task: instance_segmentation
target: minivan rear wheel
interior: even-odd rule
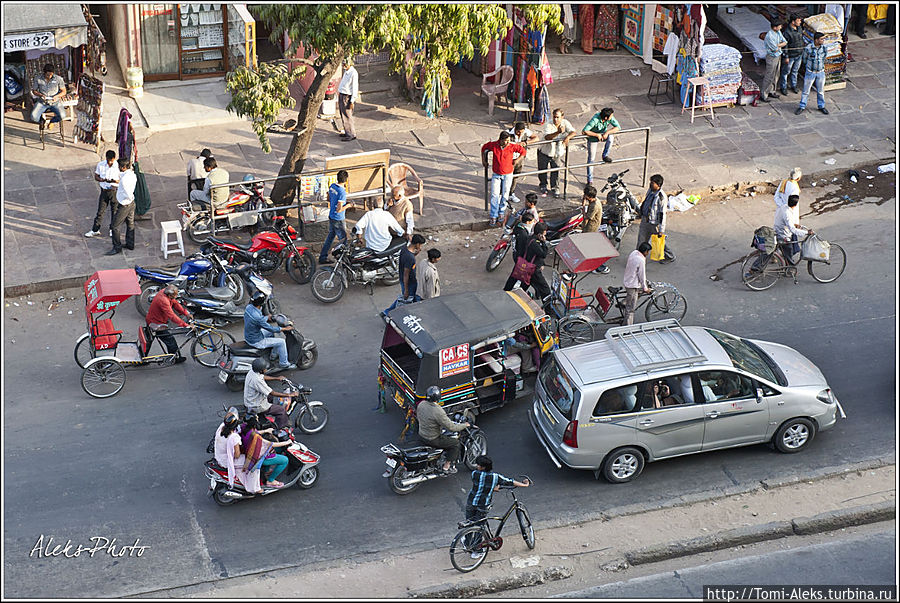
[[[606,480],[612,483],[623,483],[631,481],[641,473],[644,467],[645,461],[643,453],[635,447],[626,447],[614,451],[608,455],[603,464],[602,468],[602,472]]]
[[[806,449],[815,436],[815,427],[813,423],[807,419],[803,418],[794,418],[781,425],[774,436],[773,442],[778,451],[785,453],[795,453]]]

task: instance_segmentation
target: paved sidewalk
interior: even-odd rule
[[[651,126],[649,175],[658,171],[666,177],[666,189],[705,193],[709,188],[745,183],[777,183],[795,164],[809,174],[895,159],[896,69],[894,37],[851,41],[855,62],[849,63],[847,88],[826,93],[830,116],[812,110],[795,117],[797,94],[766,105],[716,110],[715,120],[699,117],[693,122],[674,105],[651,106],[645,95],[651,78],[649,68],[633,57],[633,67],[596,75],[558,80],[550,89],[552,107],[562,107],[577,129],[603,106],[613,106],[623,127]],[[51,138],[41,152],[34,125],[23,122],[15,112],[4,116],[4,283],[7,294],[76,284],[95,270],[143,264],[158,265],[178,262],[171,257],[164,263],[159,247],[159,221],[177,218],[176,204],[185,198],[184,163],[201,149],[208,146],[236,181],[247,172],[259,177],[276,175],[291,139],[288,135],[272,134],[273,154],[263,154],[247,122],[235,119],[224,124],[159,131],[138,129],[138,155],[154,201],[147,220],[137,222],[136,250],[112,257],[103,256],[110,246],[109,237],[83,238],[96,209],[98,191],[90,173],[99,158],[85,145],[62,146]],[[307,170],[322,166],[327,156],[385,148],[391,149],[392,161],[411,163],[426,182],[425,215],[416,221],[423,228],[456,227],[484,221],[482,171],[478,148],[512,122],[512,113],[498,106],[493,117],[487,115],[486,102],[478,97],[480,78],[459,70],[454,71],[451,107],[440,120],[427,120],[416,105],[397,97],[394,86],[385,86],[380,69],[361,72],[362,101],[357,110],[358,141],[341,142],[327,121],[321,121],[310,149]],[[621,136],[612,151],[614,158],[642,155],[640,136]],[[613,170],[629,168],[628,182],[640,192],[641,162],[627,162],[598,169],[598,180]],[[584,182],[582,169],[569,180],[569,199],[540,201],[547,208],[571,206]],[[178,88],[150,86],[144,96],[169,94]],[[584,145],[574,145],[571,161],[584,162]],[[537,188],[536,178],[520,184],[519,196]],[[198,84],[221,103],[211,84]],[[169,114],[145,117],[148,124]],[[629,58],[617,56],[616,66]],[[530,159],[525,169],[537,169]],[[641,69],[638,77],[629,69]]]

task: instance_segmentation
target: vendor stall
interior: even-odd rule
[[[717,17],[719,22],[726,26],[752,53],[755,63],[765,62],[766,52],[764,43],[759,36],[761,32],[765,33],[771,28],[769,20],[764,16],[744,6],[735,6],[733,7],[718,7]]]

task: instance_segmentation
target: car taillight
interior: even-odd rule
[[[830,389],[825,389],[820,392],[817,396],[818,400],[826,404],[834,404],[834,397]]]
[[[573,420],[568,423],[563,436],[563,444],[564,444],[572,448],[578,448],[577,439],[577,421]]]

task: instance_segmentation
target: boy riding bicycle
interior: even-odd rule
[[[531,483],[527,479],[523,482],[516,481],[494,472],[492,460],[487,455],[480,455],[475,460],[477,469],[472,472],[473,485],[468,495],[466,506],[466,520],[470,521],[482,519],[486,516],[492,501],[493,491],[499,491],[501,485],[507,486],[528,487]]]

